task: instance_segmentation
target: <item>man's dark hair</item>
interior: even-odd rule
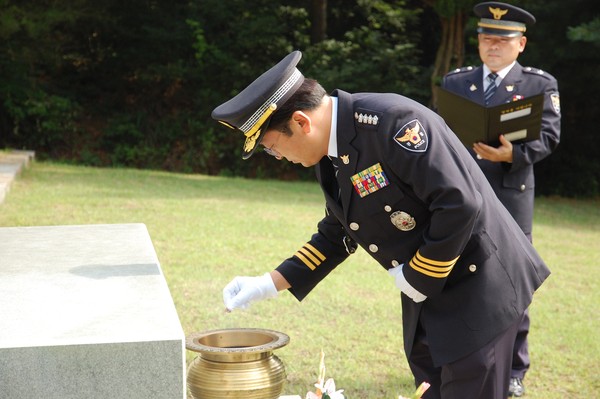
[[[289,128],[288,123],[293,113],[298,110],[303,111],[315,109],[320,105],[326,93],[325,89],[315,80],[307,78],[291,97],[274,113],[270,122],[269,128],[278,130],[287,135],[292,135],[292,132]]]

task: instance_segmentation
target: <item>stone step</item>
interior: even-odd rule
[[[35,151],[11,150],[6,151],[0,151],[0,203],[2,203],[10,189],[11,184],[24,168],[28,167],[35,158]]]

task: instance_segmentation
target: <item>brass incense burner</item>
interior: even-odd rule
[[[271,330],[245,328],[240,329],[230,329],[216,330],[193,334],[186,338],[186,348],[199,354],[188,367],[187,374],[187,388],[194,399],[211,399],[234,398],[257,399],[277,399],[281,394],[286,378],[285,368],[280,359],[273,355],[273,351],[288,344],[290,338],[285,334]]]

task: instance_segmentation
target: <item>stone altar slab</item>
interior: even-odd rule
[[[18,227],[0,228],[0,398],[43,398],[47,399],[122,398],[185,398],[185,337],[172,299],[146,227],[142,224]]]

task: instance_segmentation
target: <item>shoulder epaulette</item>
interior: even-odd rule
[[[448,75],[454,74],[471,71],[476,68],[473,66],[467,66],[465,67],[457,68],[448,72]]]
[[[536,75],[545,77],[549,79],[551,79],[551,75],[544,71],[540,69],[533,67],[531,67],[527,66],[529,67],[524,67],[523,70],[526,73],[528,73]]]

